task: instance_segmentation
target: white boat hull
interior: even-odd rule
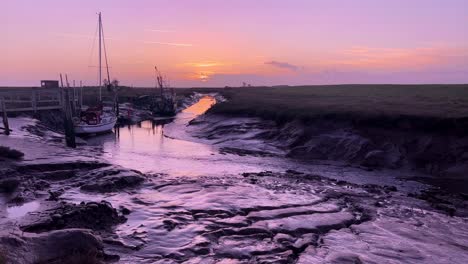
[[[103,133],[111,131],[114,127],[116,123],[116,119],[112,119],[110,122],[97,124],[96,125],[80,124],[74,126],[75,133],[78,134],[94,134]]]

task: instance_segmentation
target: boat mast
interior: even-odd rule
[[[99,16],[98,20],[99,26],[99,101],[102,102],[102,94],[101,90],[102,86],[102,75],[101,58],[101,37],[102,27],[101,16],[101,12],[99,12]]]
[[[101,29],[102,35],[101,33],[102,38],[102,42],[104,53],[105,64],[107,75],[108,84],[110,85],[111,83],[110,75],[109,70],[107,54],[105,39],[104,31],[103,27],[102,18],[101,21]]]

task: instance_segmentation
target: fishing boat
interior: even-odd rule
[[[119,105],[119,111],[118,120],[119,124],[122,123],[130,123],[136,120],[135,110],[132,104],[130,103],[124,103]]]
[[[168,84],[163,76],[155,65],[156,83],[156,89],[159,89],[159,95],[153,96],[150,105],[150,109],[152,112],[154,117],[174,117],[177,111],[177,107],[176,94],[174,89],[170,88]]]
[[[97,106],[88,107],[84,110],[81,110],[78,117],[74,119],[74,129],[76,134],[98,134],[112,131],[117,122],[116,107],[116,84],[112,84],[110,81],[110,77],[105,43],[104,38],[104,33],[102,23],[101,13],[98,13],[98,20],[99,44],[99,102]],[[102,91],[104,85],[108,91],[113,91],[114,95],[111,101],[103,102]],[[105,65],[107,72],[107,79],[104,83],[102,80],[102,48],[104,48]]]

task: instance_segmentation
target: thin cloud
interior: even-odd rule
[[[171,33],[175,32],[174,30],[158,29],[145,29],[145,31],[155,32],[162,33]]]
[[[439,46],[424,46],[413,48],[386,48],[364,47],[354,47],[344,50],[333,59],[327,61],[329,64],[340,65],[346,67],[356,69],[375,69],[411,70],[447,67],[453,68],[455,64],[455,68],[465,67],[468,66],[466,62],[468,57],[468,49],[463,47]]]
[[[285,62],[273,61],[267,61],[269,62],[265,62],[264,64],[273,66],[279,68],[286,69],[294,71],[298,71],[301,67]]]
[[[93,39],[98,37],[96,36],[97,37],[90,35],[78,34],[60,33],[56,33],[55,36],[69,38],[74,38],[89,39]],[[115,40],[117,39],[113,38],[106,37],[104,39],[111,40]]]
[[[219,66],[223,65],[223,64],[216,62],[191,62],[183,64],[184,65],[196,67],[210,67]]]
[[[162,42],[158,42],[146,41],[143,43],[148,44],[153,44],[166,45],[182,47],[190,47],[194,46],[192,44],[182,43],[176,43]]]

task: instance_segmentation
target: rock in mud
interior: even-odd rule
[[[126,218],[118,213],[118,212],[110,203],[103,201],[99,203],[95,202],[82,203],[78,205],[68,204],[63,204],[59,207],[49,211],[48,214],[40,216],[38,220],[31,224],[28,224],[21,227],[22,231],[37,233],[54,230],[69,228],[85,228],[95,230],[108,230],[118,224],[125,222]]]
[[[68,229],[62,230],[54,231],[37,236],[31,241],[34,243],[33,250],[35,252],[37,263],[101,263],[99,259],[104,257],[102,241],[87,230],[77,229]]]
[[[289,169],[285,171],[285,173],[290,174],[297,175],[301,175],[305,173],[294,170]]]
[[[22,235],[16,234],[11,234],[1,237],[2,246],[4,251],[4,257],[7,263],[19,263],[17,264],[35,263],[39,264],[46,263],[91,263],[96,264],[108,260],[118,260],[118,256],[107,255],[103,250],[102,240],[95,236],[91,231],[82,229],[66,229],[37,234],[27,234]]]
[[[7,159],[18,160],[22,158],[23,158],[24,155],[25,154],[20,151],[3,146],[0,146],[0,159],[4,158]]]
[[[131,212],[131,210],[123,206],[119,206],[121,207],[119,208],[121,213],[124,215],[129,215]]]
[[[50,190],[48,191],[49,195],[49,197],[45,200],[52,201],[58,201],[59,197],[64,193],[64,190],[62,189],[60,189],[56,191],[52,191]]]
[[[9,203],[14,204],[21,204],[25,203],[27,199],[23,194],[19,193],[20,194],[15,195],[13,198],[8,201]]]
[[[444,176],[447,177],[459,179],[464,179],[462,178],[468,177],[468,162],[463,164],[458,164],[453,166],[449,168],[445,171]]]
[[[240,148],[228,147],[223,147],[219,149],[220,154],[232,154],[241,156],[245,156],[250,155],[248,156],[263,157],[272,157],[277,156],[273,153],[265,152],[266,151],[254,150],[244,149]]]
[[[60,171],[44,172],[39,176],[39,177],[43,179],[53,181],[57,181],[64,180],[72,178],[76,176],[76,171],[72,170],[58,170]]]
[[[386,165],[386,156],[384,151],[380,150],[375,150],[368,152],[364,158],[363,163],[362,161],[361,165],[369,167],[382,167]]]
[[[408,194],[408,196],[417,198],[425,201],[433,208],[446,214],[450,216],[459,216],[464,217],[468,216],[468,204],[463,194],[454,194],[446,192],[440,189],[434,188],[430,188],[432,189],[423,190],[419,193],[412,193]]]
[[[97,162],[89,161],[79,161],[75,162],[55,163],[45,163],[29,164],[23,165],[16,167],[16,171],[22,173],[27,173],[48,172],[54,172],[68,170],[89,170],[101,168],[110,166],[109,164]]]
[[[1,179],[0,182],[0,192],[10,193],[16,190],[20,183],[18,179],[13,178],[9,178],[7,179]]]
[[[102,193],[119,191],[123,189],[129,188],[133,188],[137,186],[143,182],[146,178],[140,172],[132,170],[118,169],[101,169],[95,170],[91,172],[87,175],[85,177],[92,179],[90,183],[85,184],[81,186],[81,190],[93,192],[98,192]]]

